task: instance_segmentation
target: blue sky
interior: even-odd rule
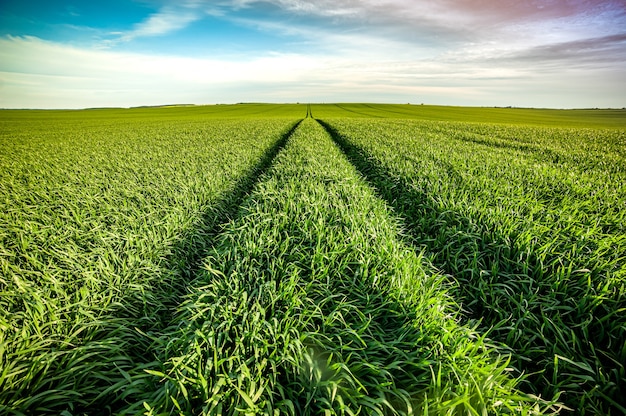
[[[0,108],[71,108],[150,105],[174,103],[212,104],[250,101],[273,102],[373,102],[570,108],[626,106],[626,0],[589,1],[585,0],[358,0],[265,0],[168,0],[48,1],[0,0]]]

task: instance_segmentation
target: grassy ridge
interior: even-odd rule
[[[138,391],[147,375],[142,368],[156,358],[152,339],[169,323],[171,311],[179,302],[194,261],[206,248],[208,233],[223,218],[239,193],[294,123],[294,119],[217,121],[207,124],[205,120],[192,118],[178,122],[139,118],[121,122],[113,118],[102,124],[89,117],[56,121],[34,117],[19,122],[4,120],[0,161],[0,382],[0,413],[51,413],[113,410]]]
[[[200,119],[246,118],[303,117],[309,107],[318,119],[337,118],[384,118],[507,124],[512,125],[531,125],[549,127],[594,128],[626,128],[626,109],[580,109],[570,110],[518,108],[464,107],[424,105],[352,103],[338,104],[268,104],[251,103],[249,104],[188,106],[171,106],[136,108],[118,108],[75,110],[0,110],[0,131],[10,127],[6,122],[28,122],[33,127],[32,120],[39,120],[44,127],[46,123],[68,123],[86,125],[97,125],[97,123],[121,123],[137,121],[146,122],[196,121]]]
[[[399,239],[400,228],[383,202],[378,199],[319,124],[309,118],[301,124],[264,178],[259,182],[235,219],[225,227],[202,270],[192,282],[187,300],[180,307],[164,352],[164,367],[152,371],[158,388],[143,403],[151,414],[414,414],[474,414],[493,413],[530,414],[542,411],[537,401],[516,392],[514,379],[508,375],[506,358],[471,329],[457,324],[457,307],[447,294],[445,277],[434,272],[427,262]]]
[[[73,124],[95,126],[104,124],[117,125],[128,123],[154,123],[187,121],[192,123],[205,122],[212,119],[285,118],[300,119],[306,112],[306,104],[237,104],[235,105],[174,106],[123,108],[99,108],[79,110],[0,110],[0,125],[5,132],[7,128],[16,128],[18,132],[24,129],[15,122],[28,123],[30,129],[36,128],[37,123],[41,126],[51,122],[56,126],[63,124]]]
[[[587,127],[626,128],[626,109],[578,110],[570,110],[510,108],[438,106],[428,105],[368,104],[346,103],[348,104],[312,104],[312,111],[316,118],[320,119],[337,118],[383,118],[473,122],[512,124],[583,128]]]
[[[387,200],[405,217],[418,247],[426,247],[436,267],[454,275],[460,284],[458,292],[466,307],[496,339],[506,343],[513,349],[516,367],[530,373],[537,372],[528,388],[549,397],[557,395],[578,412],[588,414],[621,414],[626,406],[621,392],[626,388],[626,299],[625,295],[626,269],[625,191],[621,184],[626,183],[626,164],[624,158],[625,131],[518,128],[471,124],[404,121],[328,119],[328,128]]]

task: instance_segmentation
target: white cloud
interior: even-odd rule
[[[243,59],[167,56],[78,48],[30,37],[0,37],[0,107],[78,108],[83,107],[152,105],[170,103],[202,103],[252,101],[336,101],[421,102],[439,104],[541,106],[562,107],[623,107],[626,88],[619,80],[624,71],[623,56],[624,36],[612,36],[537,47],[520,44],[507,48],[497,41],[464,45],[445,49],[410,47],[406,42],[354,32],[327,31],[316,34],[318,41],[333,46],[327,49],[302,47],[303,53],[282,53],[259,51]],[[304,39],[315,36],[315,27],[300,26],[294,27],[279,22],[245,21],[240,24],[257,25],[263,30],[286,31]]]
[[[159,12],[149,16],[148,19],[136,25],[133,31],[126,34],[124,38],[129,39],[137,37],[161,35],[184,28],[189,24],[200,19],[200,16],[192,11],[183,9],[181,10],[165,8]]]
[[[160,56],[83,49],[46,41],[31,37],[0,37],[0,107],[60,107],[67,108],[101,106],[126,106],[156,104],[172,102],[229,102],[229,92],[236,97],[238,92],[245,93],[249,85],[297,83],[308,74],[316,71],[318,65],[314,59],[299,55],[278,54],[254,57],[246,61],[238,62],[225,60]],[[245,94],[239,94],[244,101]]]
[[[215,16],[221,16],[223,13],[219,8],[211,7],[210,3],[200,0],[183,0],[179,1],[171,1],[166,3],[155,13],[150,14],[146,19],[134,25],[133,29],[129,31],[121,33],[117,41],[129,41],[133,39],[141,37],[158,36],[174,32],[185,28],[190,24],[210,15]]]

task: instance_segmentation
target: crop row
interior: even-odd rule
[[[130,398],[149,375],[142,369],[157,356],[152,340],[168,325],[197,263],[207,246],[211,232],[237,204],[243,192],[284,141],[295,119],[186,121],[164,123],[160,120],[81,120],[77,117],[48,124],[37,121],[4,122],[0,158],[0,405],[0,413],[51,413],[114,410]]]
[[[413,121],[329,119],[325,125],[360,170],[404,219],[416,247],[429,253],[428,257],[438,269],[453,276],[459,282],[454,294],[472,318],[480,320],[480,327],[488,336],[509,346],[513,354],[513,366],[529,375],[525,389],[561,401],[582,414],[619,414],[626,411],[623,393],[626,389],[626,193],[625,136],[623,131],[524,128],[464,123],[438,123]]]

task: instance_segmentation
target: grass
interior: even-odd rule
[[[521,108],[462,107],[453,106],[378,104],[350,103],[348,104],[316,104],[311,106],[316,118],[322,119],[335,118],[382,118],[428,120],[433,121],[454,121],[478,123],[487,123],[581,128],[614,128],[621,129],[626,128],[626,109],[584,109],[568,110]]]
[[[296,130],[268,173],[262,178],[243,205],[237,218],[227,224],[191,286],[185,302],[180,306],[165,345],[163,367],[152,371],[158,388],[143,402],[150,414],[369,414],[485,414],[490,413],[535,414],[550,407],[515,390],[516,380],[509,375],[507,357],[473,330],[457,323],[458,308],[447,292],[448,283],[418,254],[402,242],[397,221],[317,122],[309,118]]]
[[[0,394],[0,414],[282,414],[517,414],[568,413],[562,402],[578,414],[623,414],[624,408],[626,342],[624,283],[625,223],[624,110],[570,110],[498,109],[370,104],[306,105],[241,104],[230,106],[166,106],[154,108],[72,110],[0,110]]]
[[[129,108],[98,108],[78,110],[0,110],[0,120],[5,126],[9,123],[21,122],[29,124],[29,128],[33,128],[36,121],[40,125],[53,122],[55,126],[66,123],[75,124],[98,125],[103,122],[116,125],[127,122],[155,123],[188,121],[193,122],[205,122],[212,119],[223,119],[234,118],[238,119],[259,118],[301,118],[306,110],[306,104],[238,104],[236,105],[183,106],[142,107]]]
[[[625,182],[624,131],[503,127],[473,124],[343,119],[328,119],[327,128],[386,200],[403,216],[418,249],[426,249],[435,267],[454,276],[459,283],[457,295],[472,318],[481,320],[481,329],[513,349],[515,367],[530,374],[526,389],[549,398],[557,398],[582,414],[620,414],[626,406],[620,393],[626,386],[626,319],[626,299],[624,294],[626,239],[624,224],[626,194],[620,184]]]
[[[41,120],[35,120],[33,129],[19,125],[21,134],[5,135],[0,172],[2,184],[0,217],[1,237],[0,320],[1,338],[0,407],[3,413],[79,412],[97,409],[116,409],[141,383],[144,365],[154,360],[149,334],[165,327],[184,290],[184,282],[189,279],[194,260],[202,254],[212,229],[226,216],[234,194],[256,175],[256,167],[295,121],[287,119],[265,120],[207,121],[199,120],[164,123],[137,119],[127,124],[106,123],[77,129],[63,122],[39,131]]]

